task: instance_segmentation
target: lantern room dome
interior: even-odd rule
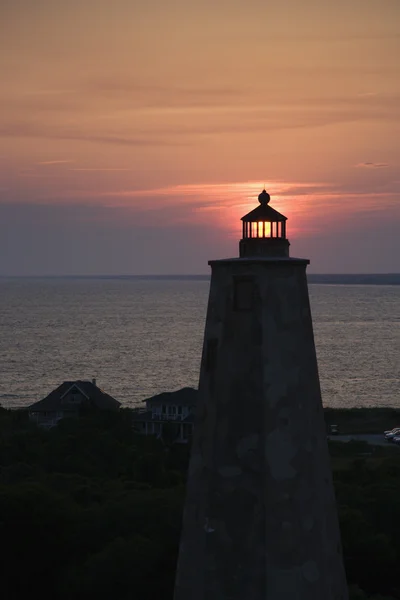
[[[260,205],[255,208],[241,218],[243,225],[243,232],[242,239],[239,246],[240,252],[240,256],[289,256],[289,242],[286,238],[286,225],[287,217],[272,208],[269,204],[270,200],[270,196],[265,189],[259,194],[258,198]]]
[[[242,217],[241,220],[245,222],[256,222],[260,221],[273,222],[277,222],[286,221],[287,217],[277,211],[270,206],[269,207],[270,195],[264,190],[258,197],[260,205]]]
[[[266,192],[265,188],[258,197],[260,204],[268,204],[270,200],[270,195]]]

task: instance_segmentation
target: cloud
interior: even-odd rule
[[[125,147],[162,148],[199,147],[230,136],[250,136],[271,132],[319,129],[338,124],[368,122],[393,123],[400,118],[400,94],[375,94],[369,91],[364,95],[324,95],[313,96],[312,92],[304,93],[305,86],[300,93],[282,94],[281,88],[266,91],[263,83],[247,88],[211,85],[202,89],[193,85],[183,86],[143,83],[115,78],[105,79],[77,85],[76,92],[61,94],[23,94],[19,96],[14,92],[9,92],[0,112],[0,136],[12,138],[82,142],[99,146],[110,145]],[[41,162],[42,166],[62,163],[50,160]],[[69,146],[57,153],[72,153]]]
[[[194,97],[197,101],[209,98],[214,99],[220,97],[242,96],[243,94],[241,90],[232,86],[205,86],[175,85],[170,83],[162,84],[157,84],[126,78],[108,77],[86,80],[80,85],[83,92],[96,93],[127,94],[131,93],[135,95],[139,93],[158,95],[169,95],[181,98],[190,98]]]
[[[356,167],[363,168],[373,168],[371,169],[380,168],[384,168],[389,167],[389,163],[379,162],[364,162],[356,165]]]
[[[26,122],[13,122],[0,128],[0,135],[4,137],[21,137],[54,140],[68,140],[94,143],[113,144],[127,146],[176,146],[189,145],[189,141],[180,141],[148,135],[141,137],[129,137],[110,134],[100,135],[88,133],[84,131],[69,131],[60,128],[42,125],[36,125]]]
[[[71,168],[73,169],[69,169],[69,171],[80,172],[109,172],[132,171],[132,169],[126,168]]]
[[[48,161],[43,161],[36,163],[37,165],[42,166],[47,166],[63,164],[73,163],[76,161],[72,160],[52,160]]]
[[[400,182],[393,181],[386,185],[377,184],[373,190],[370,184],[337,184],[326,182],[293,182],[273,180],[265,181],[252,181],[174,185],[150,188],[103,189],[69,189],[59,188],[41,192],[41,204],[68,204],[72,207],[80,204],[90,206],[125,209],[132,218],[162,226],[176,222],[199,222],[203,220],[200,214],[211,210],[217,215],[211,224],[224,229],[257,205],[257,198],[264,185],[271,196],[271,204],[278,210],[289,216],[299,218],[319,228],[322,221],[342,219],[344,213],[349,220],[353,216],[382,210],[383,205],[388,210],[398,210],[400,206],[397,200],[400,192]],[[21,203],[31,197],[31,188],[20,199]]]
[[[75,90],[65,90],[61,93],[38,91],[36,95],[32,92],[21,94],[11,90],[0,101],[3,125],[0,118],[0,132],[3,136],[82,141],[125,146],[170,146],[193,145],[213,135],[246,134],[274,131],[319,128],[335,124],[371,121],[394,122],[400,118],[400,96],[396,93],[377,93],[367,88],[368,92],[325,96],[320,92],[312,93],[312,86],[302,86],[294,93],[284,93],[286,84],[268,88],[261,82],[249,87],[221,85],[210,86],[156,84],[114,77],[78,83]],[[301,67],[302,76],[314,81],[320,67]],[[285,68],[278,73],[287,73],[289,81],[299,73]],[[327,78],[336,67],[326,69],[322,76]],[[60,126],[64,122],[72,123],[70,128]],[[336,74],[345,73],[344,67]]]
[[[95,111],[91,114],[84,110],[76,115],[74,128],[66,128],[59,125],[57,121],[49,122],[48,118],[40,118],[32,111],[30,120],[26,118],[27,110],[20,118],[8,119],[0,128],[0,134],[4,137],[23,137],[41,139],[68,140],[102,144],[111,144],[125,146],[192,146],[211,136],[229,134],[246,134],[288,130],[319,128],[335,124],[378,120],[392,123],[400,117],[400,98],[370,97],[362,98],[305,99],[299,99],[291,104],[275,105],[273,101],[268,104],[252,104],[228,103],[203,105],[199,103],[191,105],[185,104],[166,105],[161,103],[153,106],[131,108],[127,113],[114,111],[112,107],[104,107],[105,112],[111,118],[99,120]]]

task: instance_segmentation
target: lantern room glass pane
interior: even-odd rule
[[[256,221],[250,222],[243,222],[243,238],[279,238],[281,239],[286,237],[286,225],[284,221],[276,221],[272,222],[268,221]]]
[[[252,229],[252,237],[258,237],[263,238],[268,237],[272,237],[272,223],[270,222],[264,221],[261,221],[257,222],[251,223]]]

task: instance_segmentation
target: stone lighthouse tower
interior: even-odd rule
[[[175,588],[175,600],[346,600],[347,586],[342,560],[340,538],[326,437],[306,277],[307,260],[289,257],[289,243],[286,237],[286,218],[268,205],[270,198],[265,189],[259,196],[260,205],[242,218],[243,228],[239,258],[210,261],[212,274],[199,384],[199,403],[188,480],[188,486]]]

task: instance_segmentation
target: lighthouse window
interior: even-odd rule
[[[234,278],[234,291],[233,300],[234,310],[239,311],[248,311],[253,308],[254,296],[254,281],[252,277],[245,277],[241,278]]]

